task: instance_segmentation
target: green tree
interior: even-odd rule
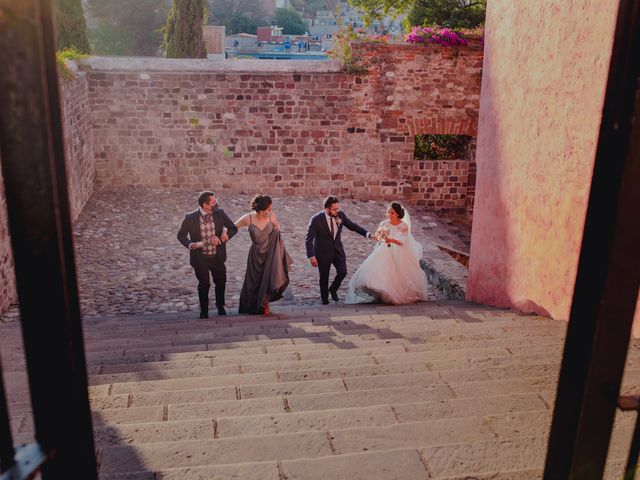
[[[202,0],[173,0],[173,5],[167,17],[164,29],[164,45],[167,58],[206,58],[206,52],[203,35],[203,26],[205,18],[205,6]]]
[[[372,19],[379,20],[388,16],[396,16],[408,12],[416,1],[414,0],[349,0],[350,4],[355,7],[359,7],[364,13],[365,19],[369,24]]]
[[[73,48],[82,53],[89,53],[90,49],[86,29],[86,23],[81,0],[55,0],[55,14],[57,34],[57,49],[62,50],[69,48]]]
[[[407,20],[410,25],[437,25],[452,28],[474,28],[484,23],[486,11],[486,0],[464,1],[466,0],[416,0],[409,12]]]
[[[261,2],[258,0],[209,0],[209,18],[208,23],[212,25],[225,25],[227,34],[248,33],[255,34],[258,26],[269,26],[269,20]]]
[[[395,16],[408,12],[407,22],[411,25],[438,25],[453,28],[474,28],[484,22],[486,7],[486,0],[349,0],[350,4],[361,8],[369,21],[373,19],[380,19],[386,16]]]
[[[93,54],[110,55],[153,56],[158,54],[162,41],[161,29],[168,11],[168,4],[156,0],[88,0],[89,38]]]
[[[300,14],[295,10],[291,8],[278,8],[276,11],[276,21],[278,26],[283,28],[283,34],[288,35],[303,35],[307,30],[307,25]]]

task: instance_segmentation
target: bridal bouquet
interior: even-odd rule
[[[373,235],[376,240],[381,243],[385,243],[390,234],[390,230],[388,227],[380,226]],[[389,243],[386,244],[389,248],[392,245]]]

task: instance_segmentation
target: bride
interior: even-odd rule
[[[419,264],[423,251],[422,247],[413,237],[408,213],[404,209],[399,203],[394,202],[389,205],[387,212],[387,219],[381,222],[375,236],[379,243],[354,274],[349,283],[348,291],[345,303],[351,304],[360,303],[375,303],[380,302],[392,304],[405,304],[428,300],[428,284],[426,276]]]

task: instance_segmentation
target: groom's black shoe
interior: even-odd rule
[[[328,305],[329,303],[329,301],[328,300],[324,300],[323,298],[322,303],[324,305]]]
[[[226,309],[225,311],[224,307],[218,307],[218,316],[222,316],[226,315]]]
[[[199,317],[200,319],[209,318],[208,316],[208,312],[201,312]]]
[[[338,300],[339,302],[339,298],[336,291],[334,290],[329,290],[329,292],[331,296],[332,299],[337,302]]]

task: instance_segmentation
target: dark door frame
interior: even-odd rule
[[[0,0],[0,153],[13,255],[36,439],[40,451],[51,460],[43,464],[41,471],[43,480],[80,478],[90,480],[97,478],[97,471],[89,399],[72,238],[72,226],[69,206],[62,118],[58,82],[51,0]]]
[[[545,480],[558,479],[601,479],[604,471],[631,332],[640,279],[640,0],[620,0],[596,156],[575,286],[549,442],[544,476]]]

